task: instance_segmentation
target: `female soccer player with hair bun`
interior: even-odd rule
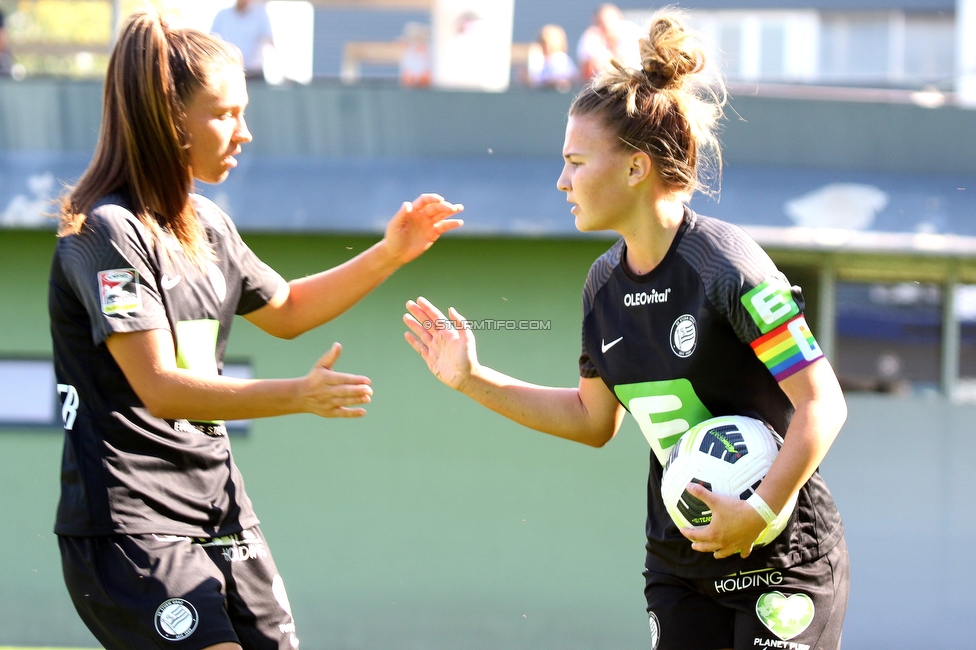
[[[556,186],[566,193],[579,231],[613,230],[622,238],[593,264],[583,289],[582,353],[578,388],[552,388],[525,383],[479,364],[471,330],[426,330],[420,323],[446,318],[438,308],[423,298],[407,303],[406,338],[442,382],[516,422],[552,435],[598,447],[613,438],[627,409],[633,414],[652,448],[649,471],[645,589],[653,650],[712,650],[783,647],[837,650],[848,597],[848,560],[840,516],[817,469],[846,419],[846,404],[834,374],[805,323],[801,290],[791,286],[760,247],[738,227],[694,213],[687,204],[695,190],[708,189],[702,177],[721,166],[715,129],[724,104],[722,87],[702,82],[705,54],[678,14],[668,10],[655,16],[641,45],[642,69],[615,68],[592,81],[576,96],[569,113],[563,152],[565,164]],[[701,528],[678,530],[660,498],[662,466],[681,433],[699,422],[724,414],[759,418],[785,437],[779,456],[756,491],[763,504],[716,495],[693,483],[687,490],[712,510],[711,524]],[[798,493],[797,506],[786,530],[767,546],[753,547],[768,519]],[[452,307],[448,316],[456,322],[464,318]]]
[[[384,239],[349,262],[315,275],[287,283],[245,245],[228,215],[193,190],[194,180],[219,184],[236,164],[235,157],[251,138],[244,121],[247,93],[239,50],[213,36],[190,29],[172,29],[156,14],[136,13],[124,25],[109,62],[100,135],[90,167],[62,202],[59,238],[51,270],[49,301],[55,365],[65,430],[61,494],[56,524],[66,584],[79,614],[97,639],[109,650],[160,648],[236,650],[297,648],[299,643],[287,595],[232,457],[224,421],[305,412],[327,417],[360,417],[372,393],[369,378],[333,371],[341,349],[336,343],[303,378],[246,381],[222,376],[223,354],[235,313],[276,337],[292,338],[341,314],[402,265],[424,252],[442,233],[462,224],[454,216],[462,209],[430,194],[404,204],[388,224]]]

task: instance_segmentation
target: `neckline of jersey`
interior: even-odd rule
[[[696,215],[689,207],[685,206],[682,221],[676,234],[666,254],[659,264],[645,274],[637,274],[630,270],[626,262],[627,246],[626,241],[623,242],[619,265],[623,273],[632,281],[643,284],[652,281],[659,274],[664,272],[675,254],[681,240],[685,234],[694,224]]]

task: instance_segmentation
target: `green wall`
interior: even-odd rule
[[[581,286],[590,263],[610,244],[605,240],[507,240],[447,237],[339,319],[292,342],[272,339],[241,320],[232,336],[229,357],[250,358],[259,377],[302,375],[336,339],[346,347],[336,368],[368,374],[376,391],[366,419],[352,421],[293,416],[256,422],[248,436],[233,439],[234,451],[291,597],[304,647],[391,650],[644,648],[648,644],[642,590],[644,496],[648,447],[630,417],[606,448],[594,450],[520,428],[440,385],[402,339],[402,303],[422,293],[441,306],[455,305],[469,319],[535,319],[552,322],[549,331],[479,331],[479,355],[485,363],[526,380],[567,386],[577,382]],[[846,650],[969,649],[976,569],[967,541],[976,535],[968,501],[976,489],[975,407],[933,398],[848,395],[851,416],[822,468],[844,518],[852,565],[852,590],[844,634]],[[62,583],[55,537],[51,532],[58,491],[61,432],[1,430],[0,435],[0,645],[96,645],[71,607]],[[54,239],[51,233],[0,230],[0,354],[49,354],[45,287]],[[358,236],[246,236],[261,257],[289,278],[341,263],[372,242]]]
[[[234,451],[289,592],[306,648],[505,648],[638,647],[646,641],[642,591],[644,489],[648,448],[632,421],[606,449],[594,450],[525,430],[483,409],[438,383],[403,339],[403,302],[422,293],[441,306],[454,305],[469,318],[550,320],[550,331],[480,331],[478,341],[482,361],[529,381],[566,385],[576,384],[581,287],[591,261],[609,245],[606,241],[517,241],[446,238],[338,320],[293,341],[276,341],[241,319],[232,335],[228,357],[251,359],[258,377],[302,375],[335,339],[345,347],[337,369],[364,373],[373,379],[375,394],[367,418],[354,421],[295,416],[258,421],[247,436],[233,439]],[[52,520],[57,498],[61,436],[59,432],[5,431],[0,432],[0,604],[0,643],[91,644],[62,587]],[[51,233],[0,232],[0,353],[47,353],[46,280],[53,240]],[[289,278],[311,273],[345,260],[372,243],[364,238],[251,236],[247,239],[261,257]]]

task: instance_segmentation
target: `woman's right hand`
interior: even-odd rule
[[[302,411],[315,414],[321,417],[361,417],[367,414],[364,408],[349,408],[357,405],[369,403],[373,392],[368,377],[335,372],[331,369],[339,357],[342,349],[340,343],[334,343],[331,349],[320,358],[301,384],[299,399]]]
[[[405,339],[422,357],[435,377],[453,389],[461,391],[471,375],[472,371],[478,364],[474,336],[472,332],[464,326],[465,318],[452,307],[446,316],[436,307],[425,298],[419,297],[416,302],[411,300],[406,303],[407,314],[404,314],[403,320],[410,331],[404,333]]]

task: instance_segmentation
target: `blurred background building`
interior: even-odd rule
[[[715,60],[730,82],[796,83],[881,88],[931,89],[952,92],[972,55],[963,27],[973,12],[969,0],[695,0],[680,3],[711,45]],[[303,41],[303,50],[287,57],[309,59],[310,73],[299,80],[339,78],[350,58],[360,60],[359,79],[395,81],[399,76],[396,55],[378,44],[401,41],[406,23],[432,24],[440,13],[465,7],[463,0],[272,0],[266,4],[276,31],[289,34],[279,42]],[[66,73],[96,76],[103,70],[113,19],[140,5],[134,0],[4,0],[0,5],[7,15],[12,52],[27,74]],[[511,2],[481,3],[502,14],[510,13],[510,38],[516,45],[516,65],[525,45],[535,40],[541,27],[551,22],[562,26],[573,49],[591,22],[597,3],[590,0],[521,0],[512,13]],[[208,30],[218,10],[233,3],[227,0],[158,0],[155,4],[184,23]],[[626,18],[643,26],[653,7],[645,3],[619,2]],[[372,54],[363,45],[376,44]]]
[[[248,121],[254,138],[226,183],[199,188],[230,213],[253,248],[288,278],[310,273],[367,247],[400,202],[430,190],[466,205],[464,231],[446,238],[347,315],[295,342],[272,342],[241,321],[230,341],[230,370],[242,375],[283,376],[301,373],[335,339],[344,343],[343,367],[372,376],[377,393],[366,420],[340,424],[299,416],[240,424],[234,447],[286,581],[307,648],[557,648],[642,647],[647,643],[640,572],[647,448],[630,417],[616,440],[599,452],[544,439],[469,404],[431,379],[401,337],[401,304],[421,293],[474,318],[548,321],[545,331],[480,331],[478,348],[486,362],[534,382],[575,385],[579,334],[579,293],[589,265],[613,239],[579,235],[556,184],[567,108],[579,83],[530,85],[529,66],[543,25],[561,26],[572,59],[598,3],[576,0],[279,0],[266,3],[274,34],[262,81],[251,82]],[[736,223],[752,234],[805,293],[810,323],[847,389],[852,417],[823,467],[847,523],[854,575],[844,648],[968,648],[976,564],[953,541],[976,534],[962,500],[976,487],[972,434],[976,413],[976,115],[976,0],[703,0],[680,2],[710,44],[714,70],[727,78],[730,92],[717,197],[695,197],[696,210]],[[61,440],[46,326],[46,275],[53,245],[52,200],[85,169],[97,138],[103,73],[114,25],[140,3],[128,0],[0,0],[11,63],[10,78],[0,78],[0,546],[0,644],[93,645],[63,592],[52,528]],[[154,3],[174,21],[208,30],[217,11],[232,2],[160,0]],[[451,44],[453,62],[493,52],[468,81],[435,62],[452,34],[469,40]],[[643,26],[653,6],[620,1],[623,19]]]

